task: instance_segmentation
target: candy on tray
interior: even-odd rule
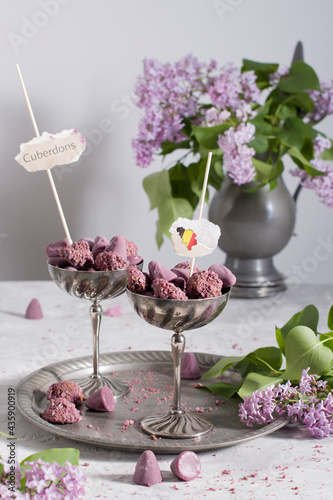
[[[137,462],[134,473],[133,480],[136,484],[150,486],[162,482],[162,476],[155,454],[150,450],[145,450],[140,456]]]
[[[51,385],[47,391],[46,396],[49,401],[56,398],[61,398],[66,399],[70,402],[76,404],[80,404],[83,400],[83,394],[82,390],[80,386],[74,382],[70,381],[59,381]]]
[[[67,399],[59,397],[51,400],[49,405],[40,416],[51,423],[57,423],[62,424],[78,422],[84,419],[83,418],[80,413],[75,406],[75,404],[70,402]]]
[[[194,354],[190,352],[189,352],[184,355],[182,362],[181,369],[181,378],[184,379],[196,379],[201,377],[201,372],[198,363]]]
[[[28,319],[42,319],[43,317],[43,313],[39,302],[37,298],[35,298],[30,301],[25,314],[25,318]]]
[[[192,451],[184,451],[172,461],[170,467],[172,472],[180,479],[186,481],[190,481],[196,478],[199,474],[201,470],[201,465],[200,460],[197,454]]]
[[[112,391],[109,387],[105,386],[95,392],[86,399],[85,404],[86,407],[92,410],[100,412],[110,412],[114,410],[115,406],[115,400]]]

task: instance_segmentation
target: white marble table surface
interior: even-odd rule
[[[87,475],[86,498],[126,499],[133,497],[137,498],[166,499],[172,495],[172,499],[235,499],[240,500],[308,498],[331,499],[333,495],[333,438],[316,439],[309,437],[304,429],[289,425],[271,434],[229,447],[199,454],[202,466],[201,476],[188,483],[177,480],[170,471],[170,463],[175,455],[156,455],[165,481],[150,488],[133,484],[132,477],[139,454],[94,447],[53,435],[27,421],[17,411],[16,418],[17,458],[21,460],[32,453],[53,447],[74,447],[80,450],[80,463]],[[17,282],[0,282],[0,431],[7,432],[7,391],[32,372],[48,364],[92,353],[92,337],[88,302],[71,297],[57,288],[51,281]],[[275,325],[282,326],[293,314],[313,303],[320,312],[320,329],[325,330],[328,310],[333,302],[333,286],[305,285],[296,286],[272,298],[250,299],[231,298],[224,312],[216,321],[205,327],[187,334],[187,350],[222,355],[242,355],[262,346],[275,345]],[[101,353],[134,350],[170,350],[170,335],[147,324],[131,309],[126,294],[103,303],[104,309],[118,305],[122,308],[123,315],[115,317],[103,316],[101,334]],[[45,318],[31,321],[23,317],[31,298],[39,298]],[[6,442],[2,439],[0,443],[0,454],[6,455]]]

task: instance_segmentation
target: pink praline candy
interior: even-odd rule
[[[86,399],[85,404],[86,407],[92,410],[102,412],[109,412],[114,410],[115,406],[115,400],[112,391],[108,386],[104,386]]]
[[[140,456],[136,465],[133,480],[136,484],[143,485],[153,485],[162,482],[162,476],[155,454],[150,450],[145,450]]]
[[[181,378],[184,379],[196,379],[201,377],[201,373],[200,370],[198,363],[194,354],[190,352],[189,352],[184,355],[184,357],[182,362],[181,371]]]
[[[39,302],[37,298],[33,298],[29,304],[25,314],[25,318],[28,319],[42,319],[43,317],[43,313]]]
[[[152,281],[156,280],[157,279],[162,279],[168,281],[170,281],[178,277],[177,276],[173,271],[172,271],[168,269],[168,268],[156,261],[151,261],[148,265],[149,274]]]
[[[170,466],[172,472],[180,479],[186,481],[190,481],[196,478],[199,474],[201,470],[201,465],[200,460],[196,453],[192,451],[184,451],[177,457],[173,461]]]
[[[234,274],[225,266],[220,264],[213,264],[207,269],[216,273],[221,281],[223,282],[223,287],[232,287],[236,282],[236,278]]]

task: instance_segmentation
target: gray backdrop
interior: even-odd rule
[[[102,233],[110,238],[119,233],[135,241],[146,261],[157,260],[172,267],[178,259],[169,240],[158,250],[155,241],[156,213],[149,211],[148,199],[142,188],[143,177],[160,169],[159,160],[144,171],[134,164],[131,141],[136,132],[139,114],[132,101],[133,88],[145,57],[156,57],[163,61],[176,60],[190,53],[205,61],[214,58],[221,64],[231,61],[240,66],[243,58],[289,65],[297,40],[303,40],[306,61],[314,67],[322,80],[333,79],[332,49],[333,33],[332,27],[333,3],[329,0],[282,0],[275,2],[268,0],[15,0],[2,0],[0,10],[2,75],[0,81],[1,118],[0,251],[1,257],[0,280],[32,280],[49,279],[44,248],[49,242],[65,237],[46,173],[29,173],[14,161],[21,143],[32,139],[34,132],[14,65],[19,62],[40,133],[44,130],[55,133],[67,128],[76,128],[86,136],[88,142],[86,154],[79,163],[66,167],[55,167],[52,171],[73,240]],[[276,268],[288,275],[296,275],[302,283],[332,282],[333,243],[332,227],[333,210],[323,205],[312,191],[303,190],[298,201],[295,235],[287,246],[275,259]],[[218,250],[202,260],[201,265],[224,261],[223,251]],[[329,117],[320,128],[333,138],[333,120]],[[285,182],[293,192],[297,182],[287,172],[291,165],[286,165]]]

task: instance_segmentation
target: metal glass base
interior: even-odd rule
[[[185,412],[177,413],[170,412],[165,414],[148,416],[142,419],[140,423],[142,430],[148,434],[166,438],[180,439],[193,438],[201,436],[209,432],[213,429],[212,423],[206,418],[200,415]]]
[[[271,296],[279,292],[286,290],[286,286],[283,275],[273,266],[273,258],[249,259],[243,259],[227,256],[225,264],[235,275],[237,279],[236,283],[232,289],[232,296],[242,298],[257,298]]]
[[[104,386],[108,387],[112,390],[115,400],[121,398],[130,392],[130,387],[125,383],[121,381],[114,379],[110,379],[100,375],[98,376],[92,375],[85,379],[75,380],[75,381],[81,388],[85,397],[88,397],[100,389]]]

